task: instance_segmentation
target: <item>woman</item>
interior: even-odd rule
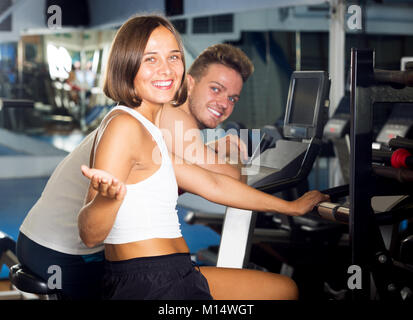
[[[120,104],[107,115],[99,128],[95,146],[91,156],[94,160],[93,170],[82,165],[82,172],[91,182],[86,204],[80,212],[78,219],[80,237],[89,248],[104,241],[105,247],[105,269],[103,295],[106,299],[297,299],[297,288],[291,279],[279,275],[256,271],[209,267],[193,268],[187,245],[181,234],[176,211],[177,191],[178,186],[212,201],[234,207],[295,215],[303,214],[328,197],[316,191],[309,192],[296,201],[290,202],[265,194],[226,176],[212,173],[194,165],[187,164],[169,153],[158,127],[163,105],[174,100],[179,104],[184,93],[184,61],[182,45],[178,34],[168,21],[158,16],[133,17],[120,28],[114,40],[108,62],[104,91],[112,99]],[[139,44],[137,52],[131,50],[131,41]]]

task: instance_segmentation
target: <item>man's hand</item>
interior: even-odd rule
[[[229,159],[231,163],[236,164],[240,162],[245,162],[248,160],[248,156],[247,147],[243,141],[236,135],[232,134],[228,134],[222,138],[216,140],[212,142],[208,143],[208,146],[212,148],[217,154],[222,155]]]
[[[84,176],[91,180],[91,186],[102,196],[111,199],[118,200],[122,201],[126,194],[126,185],[122,182],[117,179],[107,172],[103,170],[96,169],[92,169],[84,165],[81,166],[82,173]]]

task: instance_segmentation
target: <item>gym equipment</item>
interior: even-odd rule
[[[24,99],[10,99],[0,98],[0,127],[7,127],[13,130],[21,131],[23,125],[23,121],[22,116],[16,115],[16,111],[20,111],[21,109],[25,109],[30,108],[31,110],[34,106],[34,102],[30,100]]]
[[[335,156],[337,157],[342,179],[346,185],[349,181],[349,158],[350,140],[349,136],[350,124],[350,100],[349,93],[346,93],[340,101],[334,113],[327,122],[324,128],[323,138],[330,142],[331,140]]]
[[[391,113],[388,119],[375,140],[374,149],[388,149],[388,144],[391,139],[398,136],[407,138],[411,138],[413,135],[413,104],[409,103],[395,103],[391,105]],[[383,107],[379,105],[375,109]]]
[[[38,295],[38,299],[43,300],[58,300],[62,298],[61,290],[57,289],[50,289],[47,282],[34,275],[31,271],[24,267],[19,264],[16,264],[10,267],[10,272],[9,277],[12,284],[20,291],[33,294]]]
[[[350,195],[350,234],[352,253],[352,263],[361,267],[363,278],[363,288],[352,292],[355,300],[367,299],[370,295],[370,285],[369,272],[373,269],[371,260],[378,251],[377,246],[384,252],[384,244],[380,240],[379,231],[372,219],[371,199],[374,193],[385,190],[385,194],[410,194],[413,188],[406,185],[384,179],[374,179],[371,174],[373,169],[371,148],[372,142],[371,132],[373,108],[374,104],[380,102],[413,102],[413,91],[408,88],[401,89],[400,86],[413,85],[413,71],[387,71],[374,69],[374,54],[372,50],[360,50],[352,49],[351,84],[351,134]],[[386,278],[386,272],[390,272],[382,263],[373,274],[375,283],[380,295],[384,299],[396,294],[397,290],[387,290],[390,283],[385,284],[382,280]],[[399,89],[394,89],[394,84],[399,84]],[[365,235],[372,235],[370,238]]]
[[[278,140],[282,139],[283,137],[282,135],[276,126],[272,125],[265,125],[265,126],[261,128],[261,132],[266,135],[261,143],[260,149],[260,153],[264,152],[265,150],[270,148],[274,148]]]
[[[379,160],[372,149],[373,135],[373,112],[377,105],[383,103],[413,103],[413,90],[404,86],[413,86],[413,70],[403,71],[387,71],[374,69],[374,52],[370,50],[351,49],[351,97],[350,150],[349,205],[342,205],[331,203],[324,203],[319,205],[317,211],[322,217],[348,224],[351,253],[351,264],[360,270],[360,287],[350,291],[352,300],[365,300],[373,298],[378,298],[382,300],[411,300],[413,296],[412,292],[413,284],[413,267],[410,260],[412,244],[410,235],[400,241],[400,225],[413,217],[412,193],[413,189],[413,170],[405,168],[394,168],[386,166],[385,163],[372,163]],[[375,211],[372,205],[372,198],[378,196],[402,196],[399,201],[386,211],[379,213]],[[380,227],[387,224],[393,225],[393,232],[390,246],[386,247],[385,240]],[[392,139],[387,144],[394,148],[399,148],[396,139]],[[403,146],[412,145],[413,141],[403,140]]]
[[[393,137],[413,138],[413,104],[409,103],[377,103],[372,121],[372,135],[373,161],[376,156],[381,157],[385,156],[389,150],[389,142]],[[346,94],[340,102],[333,116],[327,122],[324,129],[324,137],[333,143],[334,152],[338,159],[344,183],[349,183],[350,144],[350,97]]]
[[[0,127],[13,131],[23,132],[24,131],[31,131],[34,124],[43,131],[47,121],[48,122],[71,123],[72,118],[63,114],[50,114],[52,110],[52,106],[43,104],[42,102],[36,102],[32,100],[24,99],[6,99],[0,98]]]
[[[411,153],[406,149],[403,148],[399,148],[393,152],[391,151],[379,151],[373,150],[372,157],[373,161],[377,160],[387,163],[385,164],[389,164],[394,168],[413,168],[413,157]]]
[[[390,165],[391,157],[392,153],[390,145],[396,129],[398,133],[410,137],[412,136],[411,123],[413,123],[413,104],[403,103],[391,103],[387,102],[377,104],[372,115],[372,140],[374,141],[372,145],[372,161]],[[342,178],[344,183],[349,184],[350,174],[350,97],[350,92],[346,92],[332,116],[327,122],[324,129],[324,138],[332,142],[335,154],[338,159]],[[348,245],[348,202],[348,193],[343,196],[342,202],[347,202],[345,205],[331,204],[334,214],[337,215],[336,219],[329,219],[334,221],[341,221],[343,225],[343,241],[341,241],[341,247],[344,251]],[[396,196],[388,197],[373,197],[372,204],[375,212],[385,212],[390,210],[396,206],[400,198]],[[381,224],[380,229],[387,248],[392,241],[392,225],[385,225]],[[341,291],[349,292],[344,280],[339,284],[345,288]],[[330,193],[329,189],[323,192]],[[340,220],[346,219],[347,223]],[[333,291],[328,290],[329,292],[334,294]],[[342,214],[347,212],[347,216]],[[348,265],[352,263],[344,262]],[[382,171],[387,169],[381,168]]]
[[[312,168],[321,146],[321,136],[328,109],[329,81],[327,73],[322,71],[302,71],[293,73],[290,84],[283,131],[284,136],[290,140],[280,139],[276,142],[275,148],[268,149],[252,161],[252,165],[248,169],[248,184],[262,191],[273,194],[285,190],[287,198],[296,198],[297,194],[291,190],[305,180]],[[239,268],[247,266],[253,238],[267,239],[284,238],[290,239],[290,228],[295,222],[294,218],[283,215],[279,216],[282,224],[289,226],[283,229],[254,229],[258,213],[250,211],[231,208],[227,208],[222,229],[221,241],[218,254],[217,266]],[[322,226],[315,223],[314,230]]]
[[[0,111],[4,108],[33,108],[34,104],[34,102],[30,100],[22,99],[8,99],[0,98]]]

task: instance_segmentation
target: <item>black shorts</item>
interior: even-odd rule
[[[121,261],[105,261],[105,269],[103,281],[103,299],[118,300],[212,300],[207,281],[191,260],[189,253],[177,253],[168,255],[137,258]]]

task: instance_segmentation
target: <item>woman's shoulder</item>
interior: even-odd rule
[[[138,119],[127,113],[123,111],[117,111],[112,117],[108,123],[106,127],[105,131],[114,131],[119,134],[125,133],[134,134],[142,134],[145,130],[145,126]]]
[[[116,116],[112,118],[106,126],[104,133],[102,134],[101,143],[105,144],[107,143],[113,146],[115,144],[119,146],[123,145],[127,149],[136,150],[135,148],[141,146],[146,143],[151,141],[151,135],[146,129],[144,125],[138,120],[132,116],[125,112],[119,112]]]

